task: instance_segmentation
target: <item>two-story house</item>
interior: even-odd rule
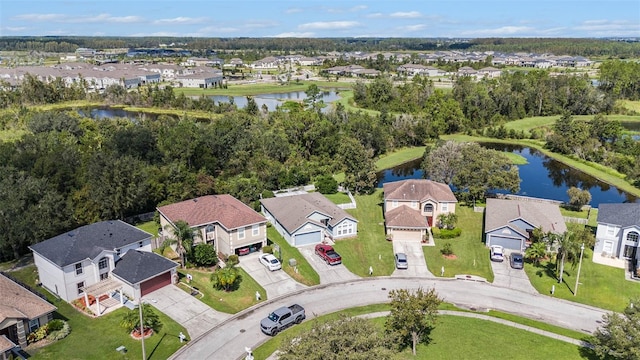
[[[320,193],[311,193],[263,199],[261,201],[262,212],[278,232],[293,246],[300,246],[321,243],[326,239],[333,240],[357,236],[357,220],[352,216],[332,202]]]
[[[226,255],[239,254],[245,250],[256,251],[267,244],[266,224],[268,220],[239,200],[228,194],[221,195],[208,195],[164,206],[158,207],[161,227],[168,237],[173,237],[172,231],[176,226],[176,222],[184,221],[200,235],[195,238],[195,244],[204,242],[213,246],[217,252]]]
[[[640,234],[640,203],[621,203],[619,204],[600,204],[598,211],[596,237],[596,241],[593,254],[593,261],[596,262],[623,268],[631,262],[630,269],[634,269],[637,273],[639,254],[638,250]],[[620,261],[601,261],[603,257]]]
[[[105,309],[100,307],[100,302],[117,296],[119,304],[123,302],[123,293],[135,300],[157,289],[173,283],[176,277],[176,269],[178,264],[150,251],[152,235],[120,220],[112,220],[86,225],[30,246],[34,256],[34,262],[38,270],[40,282],[44,288],[68,302],[82,297],[89,306],[96,300],[98,315]],[[114,300],[102,303],[105,307]]]
[[[390,182],[383,184],[384,198],[384,212],[386,233],[396,240],[414,241],[421,242],[428,234],[428,230],[435,222],[440,214],[455,213],[457,199],[448,185],[429,180],[415,179]]]

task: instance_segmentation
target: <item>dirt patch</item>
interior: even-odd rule
[[[453,254],[449,255],[442,255],[445,259],[452,260],[453,260],[457,259],[457,255]]]

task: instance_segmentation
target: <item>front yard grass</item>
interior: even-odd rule
[[[109,314],[96,318],[86,316],[78,311],[65,301],[56,299],[52,295],[42,288],[34,287],[34,289],[44,294],[58,308],[53,317],[68,321],[71,331],[67,337],[59,341],[30,352],[31,359],[92,359],[119,358],[123,356],[114,349],[124,344],[128,351],[126,357],[133,359],[142,358],[141,342],[130,337],[129,333],[119,325],[123,316],[129,309],[121,308]],[[154,309],[163,324],[162,328],[159,333],[153,335],[145,340],[146,355],[148,359],[166,359],[182,346],[178,337],[180,332],[187,334],[186,329],[159,311]],[[9,274],[28,285],[33,285],[38,276],[35,266],[30,266],[17,271],[13,271]]]
[[[197,296],[197,298],[217,311],[232,314],[237,313],[260,302],[256,301],[255,294],[257,290],[261,294],[261,299],[267,299],[266,291],[251,277],[240,267],[235,267],[239,270],[242,280],[237,290],[227,292],[223,290],[214,289],[210,279],[212,272],[208,271],[192,269],[179,269],[180,282],[186,284],[186,274],[191,274],[193,279],[189,285],[198,289],[204,296]],[[192,290],[180,283],[178,286],[185,291],[190,292]]]
[[[269,241],[278,245],[282,254],[275,254],[276,257],[281,256],[282,260],[282,267],[285,272],[295,280],[307,286],[311,286],[320,284],[320,279],[318,274],[311,266],[297,248],[290,245],[277,231],[273,226],[269,225],[267,227],[267,233]],[[296,266],[291,266],[288,261],[292,258],[296,260]]]
[[[539,266],[529,263],[525,263],[525,270],[532,284],[539,293],[597,307],[614,311],[621,311],[629,304],[629,299],[635,296],[640,296],[640,287],[637,283],[625,280],[625,270],[595,263],[592,260],[592,249],[585,249],[582,264],[579,287],[577,296],[573,295],[578,267],[573,268],[570,262],[565,263],[565,273],[563,277],[563,283],[559,284],[555,275],[555,263],[551,261],[542,261]],[[555,284],[555,293],[551,295],[551,289]]]
[[[323,194],[324,196],[335,204],[343,204],[350,203],[351,201],[349,197],[346,193],[338,192],[334,194]]]
[[[490,263],[488,250],[483,241],[483,213],[475,213],[472,207],[459,204],[456,207],[456,213],[458,216],[457,227],[461,228],[462,232],[460,237],[449,239],[434,239],[436,246],[424,246],[423,248],[428,268],[435,276],[440,276],[442,266],[445,270],[444,277],[452,277],[456,275],[476,275],[484,278],[491,283],[494,278]],[[440,251],[443,247],[445,243],[451,243],[456,259],[445,258]]]
[[[335,243],[334,247],[338,253],[342,256],[343,264],[348,270],[357,275],[362,277],[369,276],[369,266],[373,267],[373,276],[386,276],[391,274],[395,267],[393,249],[392,243],[385,239],[384,222],[382,212],[382,189],[377,189],[373,194],[356,196],[357,208],[346,210],[358,220],[358,234],[357,238],[339,240]]]

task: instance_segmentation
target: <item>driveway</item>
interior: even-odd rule
[[[405,270],[395,269],[391,276],[406,276],[429,277],[434,277],[434,275],[428,270],[422,247],[422,244],[416,242],[404,241],[393,241],[393,249],[394,253],[402,252],[407,255],[408,269]]]
[[[175,285],[169,285],[144,296],[144,300],[186,328],[192,340],[199,337],[233,315],[216,311],[185,291],[179,288]]]
[[[298,248],[300,252],[319,275],[321,284],[325,284],[357,279],[360,277],[350,272],[343,264],[335,265],[327,265],[319,256],[315,254],[315,244],[313,245],[304,246]]]
[[[256,252],[240,257],[239,266],[243,269],[257,282],[266,290],[268,299],[273,299],[273,298],[306,288],[306,286],[297,282],[288,275],[282,270],[270,271],[263,265],[259,261],[259,256],[263,254],[260,252]]]
[[[510,252],[505,249],[505,258],[503,262],[497,262],[491,261],[491,264],[494,275],[494,279],[493,284],[499,286],[505,287],[533,294],[538,294],[538,292],[532,285],[524,269],[515,269],[511,268],[509,260]],[[489,256],[488,251],[486,256]]]

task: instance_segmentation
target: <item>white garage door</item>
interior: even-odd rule
[[[421,237],[421,231],[419,230],[398,230],[394,229],[392,232],[394,241],[414,241],[419,242],[422,240]]]
[[[494,245],[499,245],[506,249],[516,250],[518,251],[522,251],[522,243],[520,239],[517,239],[499,236],[491,235],[488,244],[489,246]]]
[[[314,232],[299,234],[295,235],[294,242],[295,246],[299,246],[312,244],[319,243],[322,241],[321,235],[321,231],[316,231]]]

